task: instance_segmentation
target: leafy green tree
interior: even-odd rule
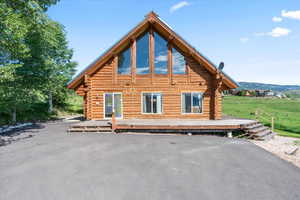
[[[51,20],[45,13],[48,7],[58,2],[57,0],[1,0],[0,3],[0,112],[9,112],[12,117],[12,121],[16,122],[16,112],[25,110],[33,103],[43,100],[47,97],[49,101],[49,112],[52,112],[53,107],[52,105],[53,97],[58,99],[54,99],[55,102],[63,102],[66,94],[65,84],[73,76],[76,63],[71,62],[72,54],[72,50],[68,48],[65,33],[63,26],[58,23]]]
[[[24,60],[24,65],[20,72],[22,73],[24,78],[23,80],[30,80],[30,82],[26,81],[24,83],[24,85],[28,84],[32,87],[33,84],[36,89],[43,91],[48,97],[49,107],[49,112],[53,112],[53,95],[57,98],[62,98],[55,102],[61,102],[64,100],[64,96],[66,96],[66,90],[65,85],[71,78],[75,71],[74,69],[77,63],[71,62],[73,51],[67,47],[66,35],[62,26],[56,22],[48,20],[43,29],[34,29],[35,31],[30,32],[27,38],[27,41],[30,47],[30,51],[31,57]]]

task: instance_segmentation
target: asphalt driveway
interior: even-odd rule
[[[245,140],[238,140],[212,136],[143,135],[127,135],[66,133],[68,123],[63,122],[52,124],[47,124],[44,128],[31,130],[33,137],[15,142],[6,146],[0,147],[0,200],[23,200],[21,199],[39,200],[70,199],[75,200],[79,199],[140,200],[169,200],[223,199],[238,200],[256,199],[263,200],[295,200],[300,199],[300,169]]]

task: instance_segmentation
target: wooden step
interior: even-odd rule
[[[66,131],[71,132],[84,132],[84,130],[82,129],[73,129],[71,128]]]
[[[68,132],[112,132],[112,129],[110,128],[88,128],[84,127],[86,128],[72,128],[68,129]]]
[[[265,130],[258,133],[253,134],[254,137],[256,138],[263,137],[271,133],[272,133],[272,131],[268,129]]]
[[[69,126],[72,128],[95,128],[102,129],[103,127],[103,129],[107,128],[111,128],[111,126],[81,126],[75,125],[73,126]]]
[[[242,129],[246,129],[247,127],[254,126],[258,124],[261,124],[257,121],[254,122],[242,125],[241,126]]]
[[[258,128],[263,126],[263,124],[259,123],[258,123],[245,127],[246,130]]]
[[[272,139],[275,135],[276,135],[278,134],[274,132],[270,132],[270,133],[262,137],[257,138],[257,140],[268,141]]]
[[[269,127],[261,126],[259,127],[247,130],[247,132],[251,133],[249,134],[254,134],[262,132],[266,130],[269,130]]]

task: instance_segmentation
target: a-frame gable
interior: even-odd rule
[[[68,88],[74,89],[84,82],[84,76],[93,74],[95,72],[114,56],[122,52],[133,40],[137,38],[147,30],[151,25],[155,31],[156,31],[164,38],[173,43],[179,49],[186,54],[190,54],[194,59],[200,63],[211,73],[221,78],[223,83],[229,88],[235,88],[239,85],[235,82],[228,76],[224,73],[218,70],[217,67],[200,53],[177,34],[165,23],[153,12],[150,12],[142,22],[141,22],[120,40],[88,66],[68,84]]]

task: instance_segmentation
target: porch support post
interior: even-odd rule
[[[221,119],[222,111],[221,106],[222,106],[220,102],[221,95],[221,91],[220,91],[222,84],[222,79],[221,72],[219,71],[217,71],[217,73],[214,78],[212,82],[211,96],[211,100],[210,109],[211,109],[210,114],[210,119],[215,120]]]

